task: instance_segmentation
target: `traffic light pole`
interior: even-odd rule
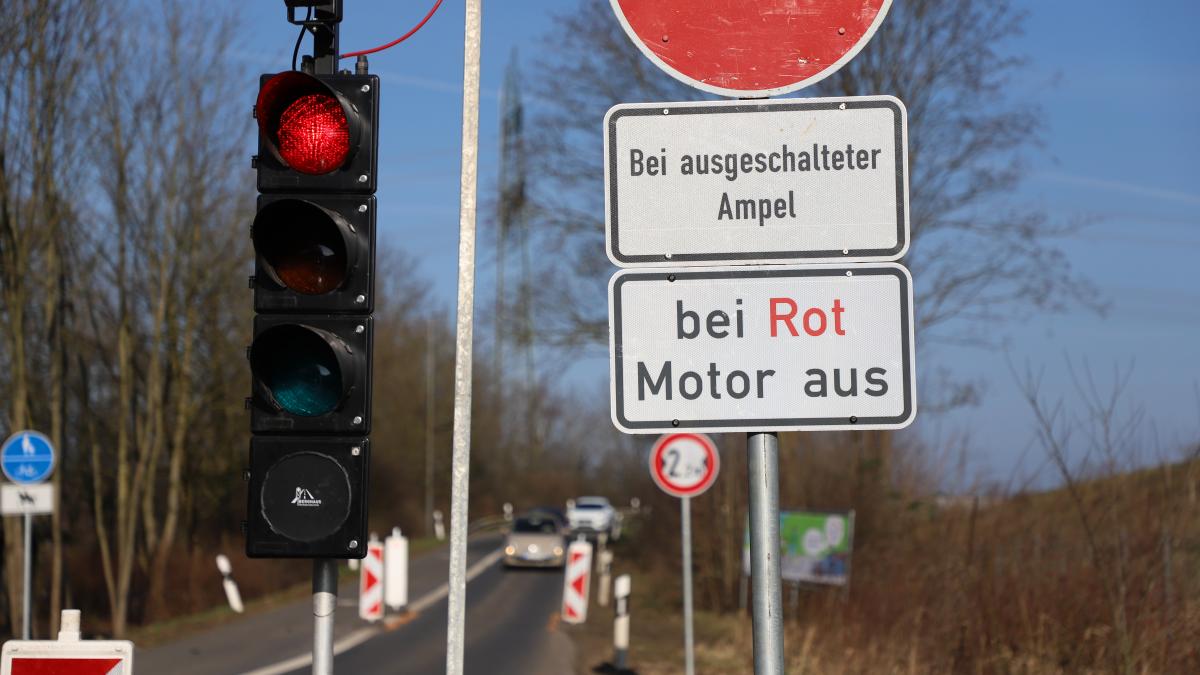
[[[313,562],[312,590],[313,626],[312,675],[333,675],[333,661],[334,657],[333,640],[335,614],[337,605],[338,559],[316,558]],[[313,21],[307,25],[313,37],[313,48],[312,73],[318,75],[336,75],[339,56],[339,26],[342,16],[342,0],[327,0],[326,2],[298,3],[311,5]],[[293,4],[289,1],[289,20],[293,19]]]
[[[334,559],[314,559],[312,588],[313,596],[313,631],[312,675],[333,675],[333,642],[334,624],[337,600],[338,561]],[[315,8],[314,17],[322,22],[313,28],[314,74],[333,74],[337,72],[340,21],[342,0],[331,0],[332,17],[329,9]]]
[[[334,619],[337,603],[338,561],[334,559],[315,559],[313,567],[313,605],[314,627],[312,675],[333,675],[333,637]]]

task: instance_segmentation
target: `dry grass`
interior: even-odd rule
[[[940,510],[928,501],[895,502],[889,520],[876,523],[869,538],[856,542],[853,587],[848,596],[834,589],[812,589],[801,592],[795,606],[785,590],[787,672],[827,675],[858,674],[1036,675],[1085,673],[1174,674],[1200,673],[1200,556],[1200,508],[1196,496],[1200,467],[1188,464],[1162,467],[1078,484],[1074,497],[1064,490],[1016,496],[982,504]],[[663,529],[646,523],[656,536],[653,556],[634,543],[623,542],[616,552],[618,570],[633,574],[631,662],[640,674],[682,672],[682,632],[675,542],[663,541]],[[743,673],[752,671],[750,618],[742,611],[698,611],[696,660],[698,673]],[[573,631],[581,647],[581,673],[611,658],[611,611],[594,607],[589,625]],[[697,560],[697,579],[705,579],[705,560]]]

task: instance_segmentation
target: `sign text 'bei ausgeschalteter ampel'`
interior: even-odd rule
[[[907,113],[901,100],[888,96],[687,103],[620,104],[605,116],[606,240],[609,258],[620,267],[805,262],[854,262],[898,260],[907,251],[909,239],[907,155]]]
[[[629,434],[680,431],[895,429],[907,426],[916,414],[911,276],[903,266],[893,263],[622,270],[610,280],[611,409],[615,426]]]

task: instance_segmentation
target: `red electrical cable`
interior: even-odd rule
[[[426,16],[409,31],[397,39],[389,43],[370,49],[342,54],[338,59],[342,59],[375,53],[392,47],[402,42],[410,37],[422,28],[436,12],[442,3],[442,0],[437,0]]]

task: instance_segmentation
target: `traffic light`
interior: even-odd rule
[[[366,552],[367,493],[371,404],[372,326],[376,216],[377,129],[380,81],[360,64],[359,73],[321,74],[292,70],[262,77],[255,112],[259,128],[259,149],[255,162],[259,194],[251,235],[256,257],[252,283],[256,313],[248,356],[252,376],[247,549],[249,557],[362,558]]]

